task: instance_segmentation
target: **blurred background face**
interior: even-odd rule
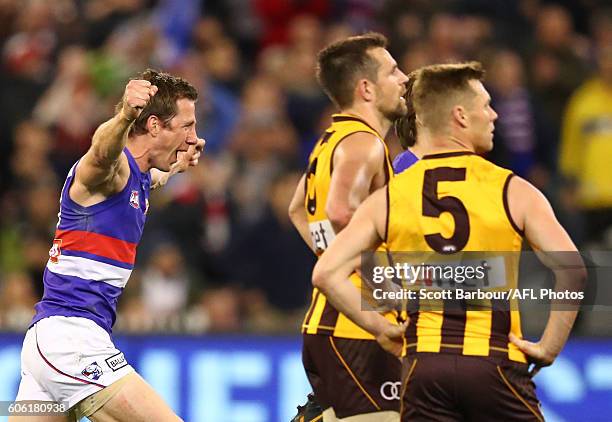
[[[537,19],[537,28],[536,35],[541,44],[547,47],[555,49],[568,47],[567,43],[573,30],[573,26],[571,17],[565,9],[556,5],[550,5],[542,8],[539,13]]]
[[[612,86],[612,46],[608,45],[601,48],[599,53],[598,58],[599,69],[601,77],[608,85]]]
[[[507,50],[495,55],[487,75],[487,83],[491,85],[499,95],[507,95],[523,85],[523,64],[519,55]]]

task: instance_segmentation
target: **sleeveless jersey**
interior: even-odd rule
[[[313,244],[318,256],[324,252],[336,235],[325,211],[333,169],[333,157],[336,147],[347,137],[355,133],[363,132],[372,134],[380,141],[385,150],[384,170],[387,182],[393,174],[388,150],[382,136],[364,121],[357,117],[345,114],[334,114],[332,118],[332,123],[316,144],[310,156],[305,188],[305,206]],[[362,329],[328,303],[325,296],[315,287],[312,294],[311,303],[304,320],[301,331],[305,334],[320,334],[353,339],[375,339],[372,335]],[[354,273],[350,278],[356,288],[361,289],[361,279]],[[388,314],[388,319],[395,322],[394,314]]]
[[[151,180],[150,173],[142,173],[129,150],[124,148],[129,163],[130,173],[127,184],[122,191],[111,196],[100,203],[85,208],[72,200],[68,193],[73,181],[77,162],[70,170],[61,193],[59,219],[49,259],[44,272],[44,292],[42,300],[35,305],[36,313],[31,324],[50,316],[82,317],[90,319],[110,333],[116,317],[117,300],[126,284],[134,266],[137,246],[141,238],[148,209]]]
[[[515,287],[518,279],[518,255],[522,246],[522,233],[510,217],[507,199],[507,187],[513,172],[497,166],[472,153],[462,151],[435,154],[426,156],[392,180],[388,187],[387,245],[390,251],[433,251],[446,255],[461,251],[483,251],[516,252],[505,258],[506,284]],[[489,301],[485,308],[496,310],[464,310],[443,300],[436,303],[438,307],[418,311],[414,307],[410,313],[411,320],[406,332],[407,353],[420,352],[456,353],[465,355],[496,356],[520,362],[526,362],[525,355],[507,340],[510,331],[521,338],[520,316],[515,303],[500,310]],[[423,309],[428,305],[421,302],[419,306]]]

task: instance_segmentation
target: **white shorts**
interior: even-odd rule
[[[21,379],[16,401],[29,400],[64,402],[71,408],[87,397],[110,385],[134,370],[127,362],[123,354],[114,345],[108,333],[94,322],[86,318],[74,317],[54,316],[40,320],[26,332],[21,355]]]

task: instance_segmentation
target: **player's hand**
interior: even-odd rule
[[[389,323],[376,338],[376,340],[383,349],[392,354],[398,357],[400,357],[402,353],[404,344],[404,334],[408,324],[408,320],[398,325]]]
[[[547,350],[541,341],[536,343],[521,339],[512,333],[510,333],[509,338],[510,342],[517,346],[521,351],[527,355],[528,361],[534,365],[533,369],[530,370],[530,374],[533,376],[542,368],[550,365],[554,362],[556,355]]]
[[[176,172],[184,172],[190,166],[195,166],[198,164],[200,156],[204,148],[205,140],[201,138],[197,138],[196,142],[189,145],[187,151],[178,151],[177,156],[178,160],[176,164]]]
[[[125,119],[132,121],[136,119],[142,110],[148,103],[151,97],[152,97],[156,94],[158,90],[157,86],[151,84],[151,82],[144,80],[130,80],[126,86],[123,97],[122,114]]]

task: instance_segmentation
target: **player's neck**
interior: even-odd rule
[[[417,142],[415,146],[419,148],[418,152],[424,155],[453,151],[466,151],[475,152],[475,148],[471,143],[449,134],[434,134],[430,132],[421,130],[417,137]]]
[[[341,110],[341,114],[347,114],[355,116],[364,121],[378,132],[384,140],[391,126],[392,122],[390,121],[377,111],[369,107],[365,104],[356,104],[351,107]]]
[[[136,162],[141,172],[145,172],[149,171],[152,167],[149,161],[149,152],[148,143],[145,135],[136,135],[128,138],[126,145],[132,156]]]
[[[418,158],[421,159],[425,154],[426,156],[429,152],[427,146],[420,142],[418,142],[414,145],[409,147],[408,150],[414,155]]]

